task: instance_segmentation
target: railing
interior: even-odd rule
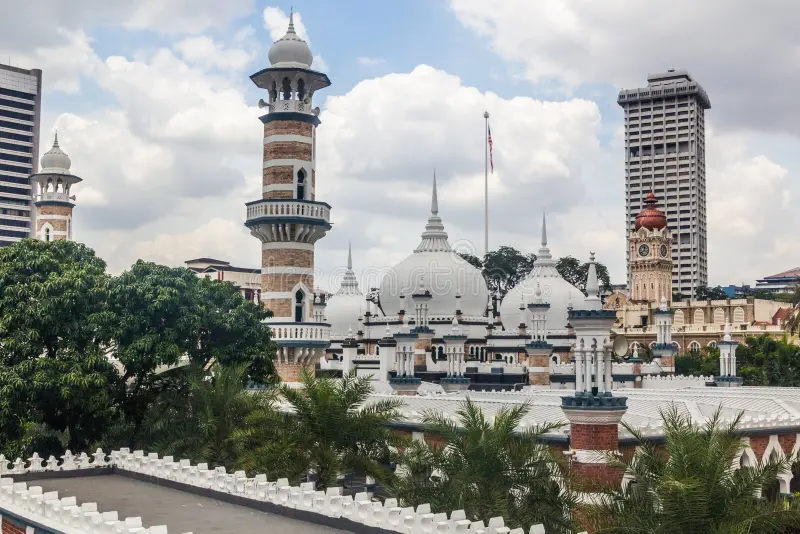
[[[298,341],[311,342],[330,342],[330,325],[322,323],[318,324],[288,323],[270,323],[269,325],[273,332],[273,339],[277,342],[294,342]]]
[[[247,204],[247,221],[254,219],[264,217],[300,217],[317,219],[321,219],[328,223],[330,222],[330,206],[324,203],[296,200],[273,200],[265,199],[253,202]]]
[[[56,192],[50,191],[37,194],[35,199],[38,201],[48,201],[71,202],[69,194],[64,192]]]
[[[673,325],[672,330],[673,334],[688,333],[722,333],[724,330],[724,325],[720,324],[705,324],[703,325]],[[742,325],[736,324],[731,326],[731,332],[734,333],[738,332],[743,333],[756,333],[769,332],[780,333],[785,330],[779,325]],[[656,326],[650,325],[646,327],[634,327],[614,328],[614,333],[637,334],[654,334],[658,331]]]

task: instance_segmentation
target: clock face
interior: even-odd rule
[[[666,245],[664,244],[662,244],[660,248],[660,255],[663,257],[667,257],[668,251],[668,249]]]
[[[641,244],[638,249],[638,252],[640,256],[645,257],[649,255],[649,246],[646,244]]]

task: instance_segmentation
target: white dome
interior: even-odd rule
[[[436,187],[436,180],[434,175],[431,214],[422,237],[422,241],[412,254],[391,269],[382,279],[380,290],[380,301],[383,312],[390,316],[396,315],[401,309],[405,309],[408,318],[414,316],[414,306],[411,295],[421,290],[429,290],[433,297],[429,304],[429,316],[453,316],[457,306],[465,316],[483,316],[487,306],[489,293],[483,274],[453,251],[448,241],[448,236],[438,215],[438,201]],[[456,294],[461,297],[457,303]],[[401,303],[401,294],[405,297]]]
[[[352,270],[352,255],[349,249],[347,268],[339,290],[328,299],[325,311],[326,322],[331,325],[331,335],[345,335],[351,331],[356,332],[360,326],[358,320],[365,310],[367,305],[365,297],[359,288],[357,280]]]
[[[313,61],[313,56],[307,43],[296,34],[293,23],[293,14],[290,14],[290,20],[288,30],[286,35],[274,43],[267,54],[272,67],[297,67],[306,68],[310,67]]]
[[[41,169],[40,173],[61,174],[70,174],[69,170],[71,166],[71,161],[67,154],[62,151],[59,146],[57,134],[56,132],[54,143],[52,148],[41,157]]]
[[[506,330],[511,330],[516,328],[520,321],[520,304],[523,299],[526,304],[533,301],[538,284],[540,288],[542,301],[550,305],[546,318],[548,332],[564,331],[568,320],[567,315],[570,304],[577,309],[582,307],[584,296],[582,291],[565,280],[558,272],[555,267],[556,263],[553,259],[547,246],[546,231],[546,224],[543,219],[542,240],[542,247],[539,251],[531,273],[505,295],[500,306],[500,318]]]

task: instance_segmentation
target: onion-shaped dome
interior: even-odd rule
[[[655,196],[651,191],[644,202],[645,208],[635,217],[635,230],[638,230],[643,227],[651,230],[664,229],[667,225],[667,217],[663,212],[656,208],[657,200]]]
[[[383,312],[387,315],[395,315],[405,306],[407,312],[412,312],[414,304],[410,299],[400,299],[427,290],[434,296],[428,303],[428,316],[453,316],[457,305],[465,316],[478,317],[484,315],[489,295],[488,288],[481,272],[452,250],[441,219],[438,215],[438,201],[436,187],[436,180],[434,174],[431,214],[421,238],[421,242],[411,255],[393,267],[382,279],[380,289],[380,301]],[[458,294],[460,298],[458,304],[456,298]]]
[[[67,154],[60,149],[56,132],[53,147],[41,157],[41,169],[40,173],[59,174],[70,174],[71,161]]]
[[[293,13],[291,13],[287,33],[280,39],[274,42],[268,53],[269,60],[272,67],[297,67],[306,68],[310,67],[313,61],[313,56],[309,47],[306,41],[302,39],[296,34],[293,22]]]
[[[339,290],[327,300],[325,311],[326,322],[331,325],[331,335],[345,335],[354,327],[358,327],[358,322],[366,303],[364,295],[360,289],[352,268],[352,254],[349,248],[347,267]]]
[[[534,266],[529,275],[513,288],[507,292],[500,305],[500,316],[505,328],[510,329],[515,327],[518,321],[519,313],[519,303],[523,301],[527,302],[536,301],[551,304],[546,317],[548,331],[563,331],[568,321],[567,316],[568,311],[572,306],[572,301],[584,298],[581,290],[566,281],[556,269],[556,262],[553,258],[547,245],[546,228],[546,222],[543,216],[542,231],[542,245],[538,252]]]

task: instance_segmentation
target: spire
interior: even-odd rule
[[[728,342],[732,341],[730,323],[726,320],[724,327],[724,332],[723,341]]]
[[[554,266],[556,264],[551,255],[550,250],[547,245],[546,215],[546,214],[543,210],[542,221],[542,225],[541,246],[538,252],[536,261],[534,262],[534,266],[545,266],[543,265]]]
[[[599,285],[596,268],[594,252],[590,252],[590,259],[586,285],[587,296],[585,299],[586,309],[591,310],[600,310],[602,306],[599,294]]]
[[[290,9],[289,24],[288,28],[287,33],[295,33],[295,30],[293,20],[293,6],[291,6]]]
[[[436,172],[434,167],[433,180],[432,198],[431,205],[431,212],[434,216],[438,215],[438,198],[437,193]]]
[[[542,248],[548,247],[547,246],[546,223],[546,214],[544,210],[543,209],[542,222],[542,233],[541,242]]]
[[[668,311],[668,307],[667,300],[666,296],[662,296],[659,308],[660,311]]]
[[[352,245],[350,241],[348,244],[348,252],[347,269],[352,271]]]
[[[442,220],[438,215],[438,198],[435,168],[434,171],[431,202],[431,214],[425,227],[425,231],[421,235],[422,240],[420,244],[414,251],[415,253],[426,252],[451,252],[452,249],[448,241],[448,235],[444,230]]]
[[[337,295],[363,295],[362,291],[360,290],[358,282],[352,269],[352,247],[350,242],[348,245],[348,250],[347,267],[344,273],[340,287],[336,294]]]
[[[58,133],[56,129],[55,133],[53,147],[59,147],[58,138]]]

